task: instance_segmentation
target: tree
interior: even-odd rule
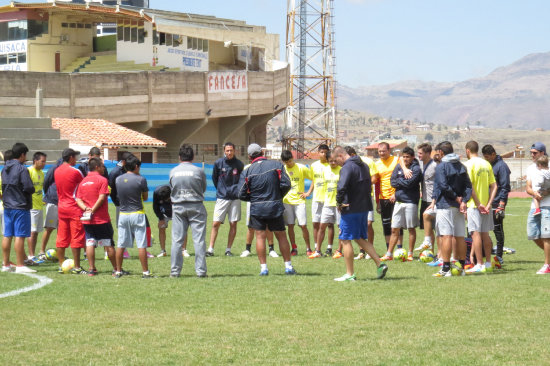
[[[424,140],[429,141],[433,141],[434,137],[431,133],[427,133],[424,137]]]

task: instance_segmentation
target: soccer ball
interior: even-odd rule
[[[54,260],[58,259],[56,249],[48,249],[45,254],[47,260],[52,261],[56,261]]]
[[[69,273],[70,270],[74,268],[74,263],[73,259],[66,259],[63,263],[61,267],[64,274],[65,272],[65,274]]]
[[[398,249],[396,249],[393,254],[394,260],[405,261],[407,258],[407,252],[402,248]]]
[[[434,255],[432,251],[430,250],[424,250],[420,255],[420,260],[425,263],[428,263],[433,261],[434,259]]]

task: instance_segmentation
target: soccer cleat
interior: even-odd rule
[[[207,258],[208,257],[212,257],[214,256],[214,252],[213,251],[209,251],[207,250],[205,254]]]
[[[379,267],[377,269],[377,278],[380,279],[384,278],[387,272],[388,268],[388,267],[385,263],[381,263]]]
[[[451,265],[451,272],[452,276],[465,276],[465,272],[462,267],[460,263],[461,262],[457,262]]]
[[[291,250],[291,256],[297,256],[298,254],[298,252],[296,248],[295,248]]]
[[[393,256],[389,255],[388,257],[388,255],[384,255],[384,256],[380,258],[380,261],[391,261],[393,260]]]
[[[123,275],[123,273],[121,272],[114,272],[112,276],[117,279],[122,277]]]
[[[309,247],[306,251],[306,256],[308,256],[308,257],[314,253]]]
[[[482,273],[492,273],[493,271],[493,267],[492,265],[488,267],[484,265],[482,265],[481,272]]]
[[[25,259],[24,261],[24,265],[27,266],[37,266],[38,264],[39,263],[35,263],[32,259]]]
[[[503,250],[504,253],[507,254],[515,254],[516,252],[516,250],[512,248],[504,247]]]
[[[149,273],[143,273],[142,275],[142,279],[148,279],[155,278],[155,276],[153,274]]]
[[[471,264],[466,264],[464,267],[465,271],[466,270],[470,269],[474,267],[474,265],[470,263]]]
[[[127,250],[125,250],[123,254],[123,258],[125,259],[129,259],[130,257],[130,256]]]
[[[285,274],[288,275],[297,275],[297,273],[294,268],[286,268],[285,270]]]
[[[251,251],[245,250],[241,253],[240,257],[242,258],[250,256],[251,253],[249,252]]]
[[[360,253],[353,259],[358,260],[364,259],[365,255],[366,254],[362,252],[358,252]]]
[[[423,251],[431,248],[431,244],[428,242],[424,241],[420,246],[414,249],[414,251]]]
[[[493,259],[493,264],[496,270],[497,269],[502,269],[503,262],[504,262],[502,258],[497,256],[494,256]]]
[[[366,254],[364,258],[366,260],[372,259],[370,258],[372,257],[368,254]]]
[[[536,208],[533,213],[533,216],[537,216],[541,214],[541,212],[540,208]]]
[[[26,266],[17,266],[15,269],[15,273],[21,273],[19,274],[26,273],[33,273],[37,272],[37,271]]]
[[[325,256],[332,256],[332,248],[327,248],[325,252]]]
[[[104,256],[104,260],[109,260],[109,257],[107,252],[105,252]]]
[[[88,272],[81,268],[73,268],[68,272],[71,274],[83,275],[87,275],[88,273]]]
[[[434,274],[432,275],[435,277],[451,277],[452,275],[451,270],[447,271],[445,271],[442,269]]]
[[[277,258],[280,256],[273,250],[272,249],[269,253],[269,256],[273,258]]]
[[[147,258],[156,258],[154,257],[156,256],[151,253],[147,251],[146,254],[147,252]]]
[[[432,262],[428,262],[427,265],[432,267],[441,266],[443,262],[442,261],[442,260],[435,258],[434,259]]]
[[[413,255],[414,254],[408,254],[406,261],[412,261],[414,260]]]
[[[187,250],[183,250],[182,253],[184,257],[190,257],[190,255]]]
[[[544,264],[542,268],[538,271],[535,273],[541,275],[547,274],[550,274],[550,265],[548,264]]]
[[[38,259],[42,261],[43,262],[45,262],[47,259],[45,253],[41,253],[38,255]]]
[[[11,266],[2,266],[1,272],[12,272],[13,270]]]
[[[321,252],[320,251],[316,251],[307,257],[310,259],[321,258],[322,256]]]
[[[129,271],[125,271],[124,269],[121,269],[121,275],[130,275],[130,272]],[[117,272],[114,269],[112,272],[113,277]]]
[[[229,256],[230,257],[234,256],[231,251],[226,251],[225,254],[225,256]]]
[[[97,276],[98,274],[98,273],[97,269],[90,269],[88,272],[88,276],[93,277],[93,276]]]
[[[57,272],[59,274],[64,274],[64,273],[61,266],[59,266]]]
[[[269,274],[269,273],[268,269],[264,269],[266,270],[262,270],[259,275],[262,276],[268,276]]]
[[[346,274],[338,278],[335,278],[334,281],[341,282],[352,281],[356,281],[356,277],[355,274],[351,275],[350,275],[346,273]]]
[[[466,269],[466,274],[470,275],[471,274],[478,274],[482,273],[484,268],[486,268],[482,265],[480,265],[476,264],[475,266],[467,270]]]
[[[337,259],[342,257],[343,256],[341,251],[338,250],[337,249],[332,257],[333,259]]]
[[[162,250],[157,256],[158,258],[167,256],[167,252],[164,250]]]

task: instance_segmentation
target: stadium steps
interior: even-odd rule
[[[69,147],[69,141],[60,139],[60,132],[56,129],[52,129],[51,118],[0,118],[0,151],[4,152],[12,147],[15,142],[22,142],[26,144],[30,151],[27,155],[27,159],[31,160],[34,152],[40,151],[46,153],[48,162],[53,162],[61,157],[61,153],[64,149]]]

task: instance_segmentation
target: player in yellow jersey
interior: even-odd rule
[[[393,209],[395,204],[395,190],[391,185],[391,176],[396,166],[399,162],[399,157],[390,155],[390,145],[386,142],[380,142],[378,146],[378,152],[380,160],[376,162],[376,166],[379,176],[378,186],[380,186],[377,203],[377,211],[381,216],[382,223],[386,244],[388,248],[391,235],[391,221],[393,213]],[[399,248],[402,241],[402,233],[401,231],[398,246]]]
[[[28,239],[28,259],[33,261],[35,263],[39,264],[45,261],[35,256],[38,234],[44,230],[44,222],[43,209],[44,205],[43,198],[43,194],[44,174],[43,169],[45,166],[47,155],[41,152],[36,152],[33,156],[33,165],[28,168],[29,173],[35,189],[35,191],[32,195],[31,224],[31,235]]]
[[[311,171],[304,165],[294,162],[292,154],[289,150],[284,150],[281,155],[281,159],[285,165],[285,170],[289,177],[291,182],[291,189],[285,196],[283,200],[285,208],[284,214],[285,222],[288,227],[288,235],[292,248],[291,255],[298,255],[294,231],[294,227],[296,220],[301,229],[306,246],[306,256],[313,254],[310,244],[309,233],[307,226],[307,217],[305,199],[307,195],[305,191],[305,179],[312,180]]]
[[[336,199],[337,185],[339,178],[339,172],[341,168],[335,158],[331,156],[331,152],[327,152],[327,156],[329,164],[323,171],[323,179],[325,183],[325,197],[321,214],[320,223],[320,227],[318,232],[316,252],[308,258],[321,257],[321,244],[324,239],[326,229],[331,227],[334,228],[334,225],[339,223],[340,216],[337,208]],[[330,236],[326,254],[331,255],[332,243]],[[341,253],[341,249],[339,245],[338,251]]]
[[[492,249],[492,243],[489,233],[494,227],[491,206],[496,195],[497,187],[491,164],[484,159],[478,156],[479,147],[477,141],[469,141],[466,145],[466,154],[469,160],[465,164],[470,179],[472,184],[472,197],[467,203],[468,232],[472,234],[472,248],[475,254],[476,264],[473,268],[467,270],[466,273],[483,273],[492,271],[491,255]],[[486,261],[483,263],[483,254],[485,254]]]
[[[330,150],[328,146],[324,144],[321,144],[318,149],[320,160],[315,162],[311,165],[312,183],[306,197],[310,196],[313,191],[312,207],[313,236],[315,251],[311,256],[313,258],[317,258],[322,256],[321,250],[322,244],[318,239],[322,213],[325,200],[326,190],[326,185],[324,175],[325,170],[329,165],[327,158],[330,154]],[[332,256],[332,246],[334,238],[334,224],[328,224],[328,246],[325,254],[328,256]],[[324,241],[324,235],[322,237]]]

